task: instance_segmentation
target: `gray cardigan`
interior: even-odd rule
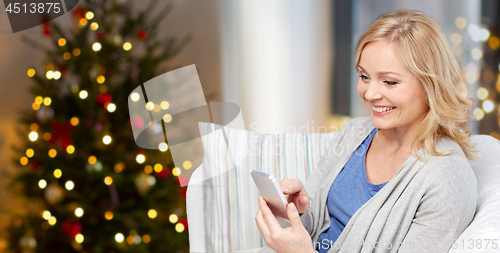
[[[413,154],[403,165],[395,176],[375,195],[354,214],[328,253],[343,252],[431,252],[436,253],[448,251],[455,241],[471,222],[475,214],[477,198],[477,187],[476,178],[468,161],[459,145],[448,136],[435,142],[437,151],[455,150],[446,156],[434,156],[423,148],[417,152],[425,157],[428,161],[421,161]],[[334,136],[328,149],[305,184],[311,202],[310,207],[301,217],[302,222],[310,234],[317,249],[323,242],[318,242],[318,236],[330,226],[330,218],[326,201],[329,190],[336,177],[356,149],[374,128],[369,117],[354,118]]]

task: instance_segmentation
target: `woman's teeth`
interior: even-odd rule
[[[372,106],[372,109],[377,112],[384,112],[395,109],[397,107],[376,107]]]

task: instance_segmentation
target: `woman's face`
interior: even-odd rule
[[[417,77],[408,70],[400,59],[396,57],[393,47],[389,42],[382,40],[368,43],[363,50],[360,59],[358,72],[360,75],[358,82],[357,89],[359,95],[365,102],[370,111],[372,124],[379,129],[390,129],[403,127],[409,129],[416,129],[420,124],[427,114],[428,108],[425,102]]]

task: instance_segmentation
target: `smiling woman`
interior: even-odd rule
[[[359,39],[356,49],[355,58],[355,66],[361,75],[361,79],[364,79],[362,66],[371,67],[379,79],[388,85],[402,86],[418,88],[429,111],[421,122],[412,144],[413,152],[417,150],[420,143],[424,142],[427,149],[434,155],[444,155],[435,150],[434,142],[438,137],[450,136],[459,144],[468,158],[472,158],[474,148],[470,142],[471,134],[466,125],[470,119],[469,110],[474,100],[467,98],[467,87],[464,81],[459,63],[453,55],[444,33],[436,22],[422,12],[402,10],[396,12],[383,15],[368,28]],[[366,86],[358,84],[358,93],[368,103],[366,97],[359,92]],[[422,106],[411,108],[411,110],[420,110]],[[399,87],[394,87],[391,94],[394,94]],[[421,95],[412,98],[420,101]],[[406,78],[400,82],[389,82]],[[398,96],[403,95],[399,89]],[[407,111],[403,113],[415,114]]]
[[[285,179],[279,183],[290,203],[287,209],[292,226],[284,230],[280,227],[264,201],[260,200],[260,208],[255,219],[260,232],[268,246],[277,252],[312,252],[316,250],[322,253],[343,252],[448,252],[454,241],[469,225],[475,214],[477,199],[477,187],[475,175],[467,159],[473,157],[474,147],[470,140],[471,134],[466,126],[472,101],[467,98],[467,88],[462,78],[459,64],[453,56],[444,34],[435,21],[420,11],[401,10],[380,16],[362,35],[357,45],[355,66],[360,75],[357,90],[371,112],[369,117],[355,118],[335,135],[326,154],[322,157],[313,173],[304,185],[297,179]],[[297,245],[314,245],[314,247],[292,248],[291,241]]]

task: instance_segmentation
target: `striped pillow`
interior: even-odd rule
[[[251,170],[258,170],[272,174],[279,180],[286,178],[298,178],[304,183],[312,172],[329,145],[334,133],[296,134],[266,134],[224,127],[226,137],[221,133],[221,126],[216,124],[200,122],[199,126],[204,150],[204,158],[202,166],[194,174],[202,174],[203,179],[208,178],[202,182],[204,210],[190,210],[203,215],[206,252],[224,252],[248,250],[264,246],[264,242],[259,233],[254,219],[258,209],[258,191],[250,175]],[[225,142],[226,138],[230,149],[226,148]],[[219,134],[209,134],[219,130]]]

